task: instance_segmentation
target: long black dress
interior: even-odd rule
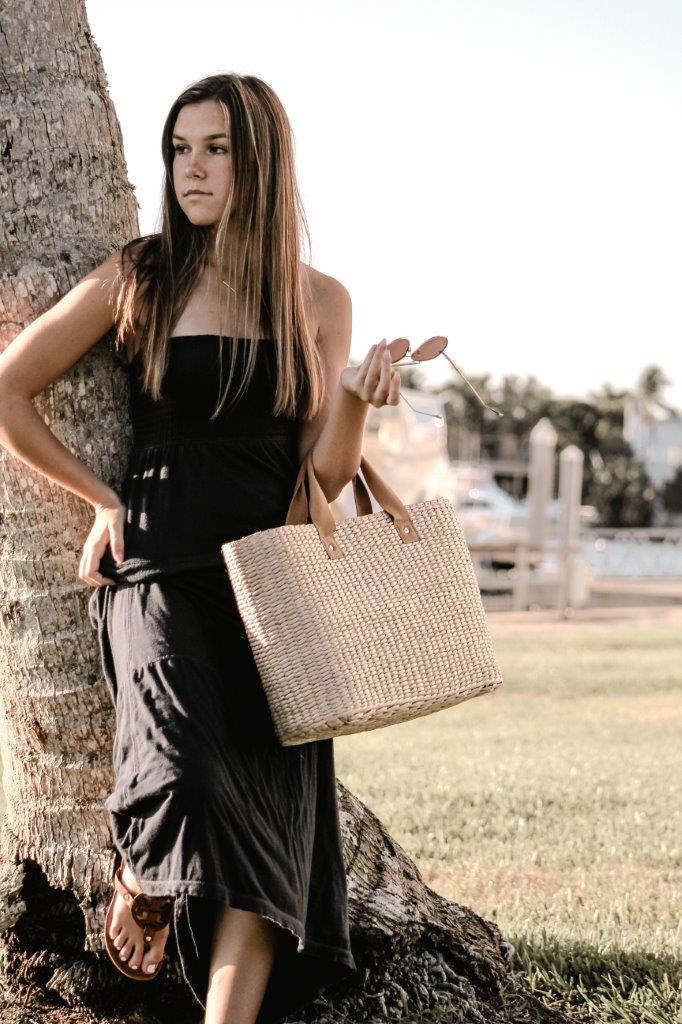
[[[220,550],[221,542],[284,523],[298,467],[298,420],[272,415],[276,364],[274,342],[257,340],[255,375],[239,403],[210,421],[219,391],[218,337],[212,334],[172,337],[162,399],[154,401],[141,390],[135,358],[130,366],[133,447],[120,497],[127,507],[123,562],[116,566],[107,547],[100,569],[117,582],[93,589],[89,605],[91,622],[98,635],[104,676],[117,714],[113,756],[116,784],[105,802],[115,844],[143,890],[154,895],[175,894],[174,927],[183,974],[196,1001],[205,1008],[211,934],[220,902],[258,913],[279,925],[277,954],[257,1022],[264,1024],[289,1014],[356,969],[350,946],[346,888],[331,739],[290,747],[280,746]],[[227,373],[229,346],[237,346],[237,371],[244,363],[248,340],[223,338],[223,375]]]

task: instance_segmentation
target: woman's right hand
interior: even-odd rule
[[[84,544],[78,572],[78,577],[93,586],[100,586],[104,584],[116,584],[117,581],[103,576],[99,570],[100,561],[108,543],[116,563],[122,561],[124,556],[123,529],[127,507],[121,502],[117,501],[107,505],[101,505],[97,507],[94,524]]]
[[[343,369],[340,376],[340,383],[348,392],[377,408],[387,405],[399,405],[401,376],[398,370],[392,370],[391,351],[385,338],[371,346],[362,362],[358,365],[350,365]]]

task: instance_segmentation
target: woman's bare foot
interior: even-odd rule
[[[170,925],[149,933],[152,937],[150,948],[143,956],[144,945],[142,929],[134,919],[129,905],[117,891],[109,933],[114,945],[119,951],[120,960],[129,961],[129,966],[133,969],[140,969],[146,973],[153,973],[160,962],[170,930]],[[124,865],[122,872],[122,881],[135,895],[141,890],[128,866]]]

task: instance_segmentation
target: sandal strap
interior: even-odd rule
[[[174,896],[153,896],[143,892],[133,893],[122,880],[123,861],[114,874],[114,885],[116,889],[130,907],[133,918],[143,929],[159,930],[169,924],[171,919]]]
[[[132,916],[141,927],[154,931],[163,928],[171,921],[173,897],[168,896],[154,897],[140,891],[135,897],[131,909]]]

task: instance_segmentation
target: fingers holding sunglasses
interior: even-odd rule
[[[384,337],[374,348],[374,352],[364,375],[360,382],[360,397],[366,402],[373,402],[373,396],[382,386],[387,389],[388,379],[387,375],[390,375],[390,354]]]
[[[398,405],[401,397],[400,391],[401,379],[399,372],[396,369],[391,372],[389,391],[385,404],[396,406]]]
[[[375,407],[381,407],[385,405],[397,405],[399,400],[400,376],[399,372],[392,369],[392,354],[388,345],[384,344],[378,350],[378,369],[374,369],[374,361],[371,365],[365,380],[365,387],[363,391],[363,399]]]
[[[371,402],[376,405],[374,398],[377,393],[381,395],[382,391],[388,396],[392,376],[391,365],[391,353],[385,338],[379,343],[372,346],[361,363],[357,366],[348,366],[342,371],[341,382],[345,389],[365,402]],[[384,404],[380,400],[378,404]]]

